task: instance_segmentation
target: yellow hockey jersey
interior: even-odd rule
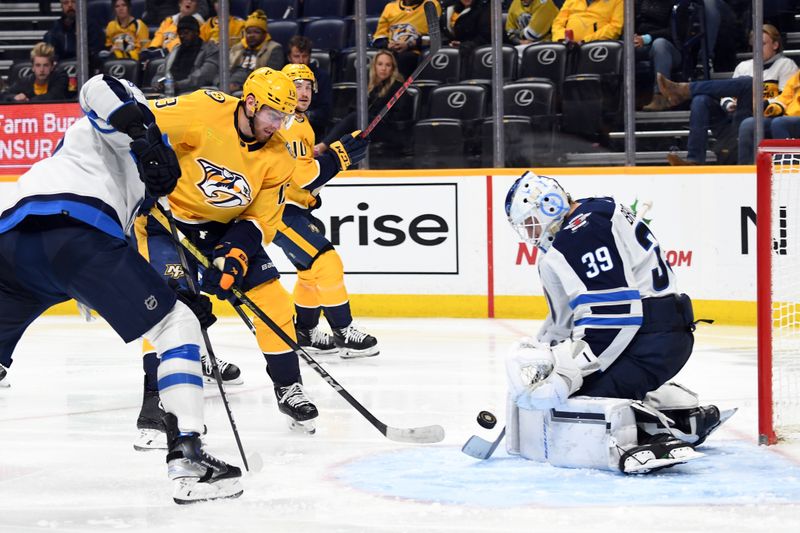
[[[373,39],[387,38],[391,41],[399,41],[414,40],[419,44],[420,36],[429,34],[429,30],[423,7],[426,2],[431,2],[436,6],[437,12],[441,16],[441,6],[432,0],[427,0],[414,7],[403,6],[403,0],[397,0],[386,5],[379,19]]]
[[[244,37],[245,23],[243,19],[230,15],[229,18],[229,46],[231,47],[238,43]],[[200,28],[200,37],[205,41],[219,42],[219,18],[215,16],[206,21]]]
[[[505,27],[506,33],[514,42],[518,40],[537,41],[550,39],[551,26],[559,10],[552,0],[533,0],[525,7],[520,0],[514,0],[509,8]]]
[[[217,91],[199,90],[184,96],[151,101],[150,107],[162,132],[166,134],[178,157],[182,173],[176,188],[168,197],[176,219],[189,223],[215,222],[228,223],[240,219],[253,221],[261,230],[264,244],[271,242],[281,219],[285,200],[285,188],[295,168],[295,161],[281,132],[276,132],[268,142],[248,144],[240,138],[235,126],[236,114],[240,100]]]
[[[127,58],[138,60],[140,50],[148,45],[149,39],[149,30],[146,24],[142,20],[134,18],[129,24],[122,26],[115,17],[107,25],[105,32],[106,36],[106,40],[105,44],[106,48],[111,50],[116,58]]]
[[[289,129],[282,132],[296,161],[296,167],[287,190],[286,199],[287,203],[293,204],[305,209],[315,205],[316,199],[309,191],[303,188],[313,182],[320,172],[320,167],[314,157],[313,148],[315,144],[315,134],[305,114],[300,113],[295,115],[295,119]]]

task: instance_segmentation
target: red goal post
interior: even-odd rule
[[[773,444],[784,438],[800,436],[800,262],[800,198],[800,140],[766,140],[761,143],[756,156],[757,176],[757,295],[759,438],[760,444]]]

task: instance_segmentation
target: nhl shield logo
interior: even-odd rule
[[[152,311],[156,309],[158,305],[158,301],[154,295],[150,295],[145,299],[144,303],[147,310]]]
[[[242,175],[216,165],[204,159],[197,159],[204,172],[204,176],[198,186],[207,198],[207,202],[215,207],[230,208],[249,205],[252,200],[251,187]]]

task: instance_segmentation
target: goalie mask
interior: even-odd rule
[[[548,250],[565,217],[569,211],[571,198],[558,183],[555,179],[544,176],[540,176],[528,171],[514,182],[506,197],[505,208],[509,222],[519,236],[522,241],[535,245],[545,251]]]

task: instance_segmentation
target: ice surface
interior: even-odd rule
[[[361,325],[381,341],[381,354],[374,358],[344,361],[327,355],[318,361],[362,403],[385,423],[402,428],[441,423],[448,434],[442,444],[414,446],[392,442],[383,437],[308,367],[302,367],[306,386],[321,412],[316,436],[309,437],[289,432],[266,377],[263,360],[250,333],[233,319],[224,319],[209,330],[217,355],[242,366],[245,385],[228,388],[232,407],[247,455],[260,454],[264,469],[246,476],[241,499],[182,507],[173,504],[163,453],[133,451],[132,443],[141,396],[141,364],[137,345],[125,346],[102,321],[88,325],[75,318],[46,317],[35,322],[20,343],[10,373],[11,389],[0,389],[0,531],[10,533],[34,531],[92,531],[427,532],[566,531],[586,532],[657,531],[681,532],[800,531],[800,449],[795,445],[756,447],[755,329],[701,325],[694,355],[678,379],[701,394],[702,401],[741,410],[707,442],[708,457],[649,477],[628,477],[606,472],[560,469],[507,456],[502,445],[489,461],[477,461],[458,451],[473,433],[493,441],[504,421],[504,358],[509,345],[520,336],[537,331],[534,321],[443,319],[364,319]],[[208,446],[224,458],[241,464],[216,387],[207,387]],[[489,410],[500,418],[496,429],[486,431],[474,421],[479,410]]]

